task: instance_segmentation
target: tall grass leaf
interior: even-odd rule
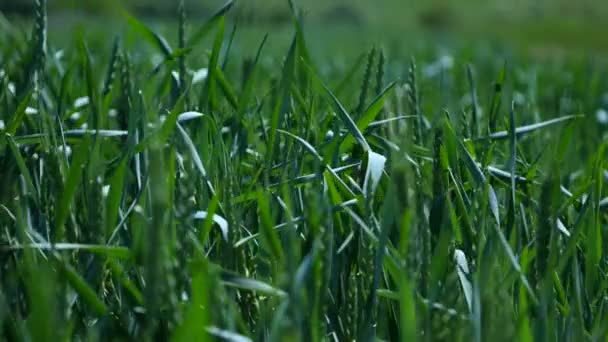
[[[594,177],[595,179],[593,192],[594,210],[594,214],[593,233],[588,234],[593,237],[588,241],[594,241],[593,248],[590,248],[591,252],[587,256],[587,260],[593,260],[594,265],[598,265],[601,263],[603,252],[603,243],[605,227],[602,221],[602,216],[600,208],[600,203],[602,199],[602,195],[604,179],[603,171],[606,159],[606,155],[605,152],[608,146],[608,143],[604,143],[599,148],[594,165]]]
[[[192,47],[199,43],[213,28],[219,20],[225,16],[233,6],[236,2],[233,0],[229,0],[202,25],[195,33],[193,33],[188,41],[187,46]]]
[[[200,173],[203,178],[206,182],[208,187],[212,194],[215,194],[215,189],[213,185],[209,179],[208,180],[207,172],[203,164],[202,160],[194,143],[188,134],[178,122],[177,126],[178,130],[187,146],[188,147],[192,157],[192,161],[197,169]]]
[[[271,118],[271,124],[268,143],[268,147],[267,160],[270,161],[274,156],[275,150],[277,147],[277,142],[276,134],[282,123],[284,115],[286,114],[289,98],[292,80],[294,76],[296,60],[297,37],[294,37],[292,41],[282,69],[280,85],[278,89],[274,106]]]
[[[159,128],[154,133],[146,135],[143,141],[137,143],[133,150],[134,155],[142,152],[153,143],[155,143],[161,146],[165,144],[174,133],[175,129],[178,124],[177,120],[184,103],[185,98],[183,94],[179,98]],[[136,134],[136,129],[133,134],[128,136],[134,138]],[[135,127],[131,128],[135,130]]]
[[[105,216],[106,219],[105,224],[105,233],[106,235],[104,240],[108,239],[114,228],[119,215],[120,206],[124,191],[124,186],[126,173],[128,158],[124,157],[110,179],[110,187],[105,208],[106,209]]]
[[[278,261],[282,261],[285,254],[277,233],[274,228],[273,218],[270,209],[270,200],[267,194],[261,190],[257,190],[257,209],[260,225],[261,234],[265,245],[268,250],[275,259]]]
[[[372,70],[375,58],[376,53],[376,49],[372,48],[368,55],[367,64],[360,92],[359,101],[357,106],[355,110],[355,115],[359,115],[362,113],[365,106],[367,95],[369,89],[370,81],[372,77]]]
[[[8,133],[5,137],[10,149],[17,164],[18,169],[24,178],[26,184],[27,190],[33,198],[36,202],[39,196],[33,181],[32,175],[27,167],[26,163],[21,154],[17,145],[14,140]]]
[[[191,274],[192,280],[192,291],[191,296],[184,313],[184,318],[179,326],[173,331],[172,341],[179,342],[186,342],[195,340],[205,342],[210,340],[205,332],[205,328],[213,317],[209,304],[212,299],[211,295],[213,287],[214,289],[217,281],[215,273],[205,260],[201,260],[192,269]]]
[[[231,52],[238,25],[238,20],[233,26],[227,46],[225,50],[224,57],[223,61],[220,64],[219,69],[223,71],[226,70],[229,60],[230,56],[232,55]]]
[[[580,235],[583,233],[586,226],[583,224],[592,202],[592,201],[588,199],[583,202],[582,206],[579,211],[575,218],[570,230],[570,236],[566,243],[556,268],[556,273],[557,271],[560,275],[563,271],[571,261],[572,256],[574,255],[579,245],[580,241]]]
[[[506,231],[509,236],[515,224],[516,210],[516,182],[517,144],[515,117],[515,102],[513,102],[511,108],[509,115],[509,131],[510,153],[509,165],[510,177],[510,195],[508,205],[508,214]]]
[[[492,214],[499,227],[500,225],[500,218],[498,198],[494,189],[487,181],[487,179],[482,170],[472,156],[467,148],[460,139],[456,138],[461,150],[464,155],[464,161],[467,168],[472,175],[479,188],[487,187],[488,204]],[[455,133],[452,126],[448,124],[449,130],[455,137]]]
[[[218,29],[214,42],[213,47],[210,58],[208,68],[210,72],[206,80],[205,85],[206,96],[205,101],[205,106],[215,109],[217,108],[216,89],[216,82],[217,76],[216,69],[218,69],[221,50],[223,44],[224,36],[224,32],[225,20],[222,16],[217,23]]]
[[[57,99],[57,113],[64,113],[64,108],[66,104],[67,100],[67,95],[70,85],[71,85],[72,75],[74,68],[74,64],[68,66],[61,79],[61,81],[58,98]]]
[[[458,211],[461,216],[460,219],[460,223],[464,229],[464,235],[465,241],[466,251],[471,252],[473,251],[473,247],[475,244],[475,237],[476,233],[473,225],[472,220],[467,209],[469,208],[466,203],[464,195],[464,190],[462,190],[454,176],[452,172],[449,169],[449,174],[453,184],[455,184],[455,196],[456,206]]]
[[[362,132],[364,132],[376,118],[381,111],[384,105],[386,100],[395,86],[397,82],[392,82],[380,92],[374,100],[370,104],[361,115],[356,124],[357,128]],[[349,151],[352,146],[354,142],[353,139],[357,137],[353,136],[347,136],[344,140],[342,144],[340,149],[342,152]]]
[[[479,107],[477,94],[477,90],[475,84],[475,80],[473,74],[472,66],[469,63],[466,68],[467,72],[467,77],[469,82],[471,98],[472,106],[471,121],[470,126],[472,130],[472,137],[478,137],[479,123],[478,124],[479,117]]]
[[[102,89],[102,96],[104,97],[108,95],[112,89],[112,86],[115,80],[118,66],[118,62],[120,50],[120,39],[117,35],[114,40],[112,51],[110,55],[110,59],[109,61],[108,68]]]
[[[179,0],[177,12],[178,12],[178,49],[186,49],[186,10],[184,0]],[[186,58],[183,56],[178,59],[179,80],[181,89],[180,89],[183,93],[186,89],[186,79],[187,75],[186,64]]]
[[[105,316],[109,311],[105,304],[97,295],[91,287],[73,267],[66,262],[59,261],[62,273],[66,278],[67,281],[76,292],[97,316]]]
[[[377,95],[381,93],[384,86],[385,61],[385,57],[383,49],[379,49],[379,55],[376,73],[376,85],[375,94]]]
[[[20,127],[23,121],[25,114],[25,112],[29,104],[32,97],[32,89],[29,89],[25,94],[19,103],[17,108],[13,114],[6,127],[6,133],[12,135],[16,133],[18,128]]]
[[[238,102],[236,94],[232,87],[226,79],[222,70],[216,67],[214,71],[215,73],[214,75],[216,78],[220,87],[229,103],[234,110],[238,110]]]
[[[82,177],[84,167],[88,158],[90,140],[89,136],[85,136],[82,142],[77,147],[70,165],[69,171],[63,187],[63,191],[57,204],[55,220],[55,237],[54,241],[62,241],[65,233],[65,224],[70,213],[70,209],[78,188],[78,186]]]
[[[523,284],[527,290],[530,297],[534,302],[534,303],[538,303],[538,298],[535,293],[526,276],[522,271],[522,269],[508,241],[500,229],[498,225],[494,225],[495,231],[497,233],[500,242],[507,255],[512,266],[515,271],[520,274],[520,278]]]
[[[407,88],[408,101],[411,113],[416,116],[413,129],[414,131],[414,143],[418,145],[424,145],[423,141],[424,139],[422,132],[424,118],[420,103],[420,96],[419,87],[417,79],[417,68],[415,58],[412,56],[410,60],[407,79]]]
[[[489,120],[488,124],[489,132],[495,131],[497,127],[498,121],[498,115],[500,110],[502,98],[502,94],[505,81],[506,77],[506,73],[507,63],[505,62],[498,76],[497,80],[494,84],[494,93],[491,101],[489,115]]]
[[[144,301],[143,296],[141,292],[130,278],[120,263],[112,258],[108,258],[107,263],[109,269],[114,277],[120,282],[122,287],[126,289],[131,295],[134,298],[137,305],[142,306],[144,305]]]
[[[101,129],[103,126],[104,118],[100,114],[97,101],[98,97],[95,76],[93,68],[91,55],[87,44],[81,35],[78,46],[83,69],[87,94],[89,101],[89,106],[88,108],[91,114],[89,119],[88,126],[96,130]],[[94,136],[92,140],[93,144],[92,148],[96,147],[96,136]]]
[[[130,28],[137,32],[146,40],[157,49],[164,54],[165,57],[171,56],[173,52],[169,44],[164,37],[161,36],[142,23],[137,19],[126,12],[123,12],[123,16],[126,18]]]
[[[239,117],[244,114],[250,102],[253,95],[257,75],[258,71],[258,65],[261,54],[267,40],[269,34],[265,34],[265,35],[260,44],[253,62],[250,68],[251,68],[246,81],[241,95],[238,100],[238,113]]]

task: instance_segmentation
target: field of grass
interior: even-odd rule
[[[290,28],[265,35],[265,28],[236,28],[226,17],[240,8],[230,3],[194,20],[183,6],[173,25],[153,25],[126,14],[112,21],[80,24],[68,29],[50,29],[45,0],[37,0],[33,22],[26,27],[0,16],[0,340],[345,341],[607,341],[608,335],[608,191],[603,183],[608,181],[608,62],[592,54],[554,54],[478,42],[439,44],[446,36],[415,40],[406,34],[363,34],[357,43],[348,27],[331,31],[307,26],[294,2],[289,1]]]

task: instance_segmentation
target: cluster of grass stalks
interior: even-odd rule
[[[94,49],[83,35],[74,35],[73,44],[59,49],[47,41],[46,0],[37,0],[34,29],[30,36],[5,21],[0,36],[0,334],[4,340],[184,340],[268,341],[557,340],[605,340],[608,335],[608,212],[606,128],[594,113],[608,105],[606,66],[593,61],[563,60],[541,64],[517,55],[504,64],[501,56],[483,51],[456,51],[454,56],[421,53],[411,60],[376,47],[358,57],[346,56],[352,65],[344,69],[313,58],[305,39],[303,19],[292,1],[293,37],[286,53],[267,49],[265,35],[255,51],[233,53],[237,27],[226,29],[225,15],[234,7],[231,1],[198,26],[187,23],[187,3],[175,7],[178,27],[175,43],[125,13],[131,40],[104,31]]]

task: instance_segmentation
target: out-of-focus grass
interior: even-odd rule
[[[69,24],[56,13],[46,16],[46,1],[38,0],[31,21],[0,20],[0,340],[95,340],[362,341],[605,340],[608,335],[607,191],[608,85],[606,61],[585,52],[573,55],[565,41],[556,54],[531,38],[529,29],[506,24],[530,21],[525,10],[491,22],[483,9],[467,14],[473,3],[463,2],[459,14],[444,23],[431,15],[429,27],[411,18],[400,24],[398,9],[359,2],[363,22],[326,22],[314,1],[304,21],[294,1],[286,21],[244,20],[249,9],[238,5],[202,15],[176,3],[171,20],[122,13],[76,17]],[[501,35],[508,44],[491,39]]]
[[[608,11],[608,3],[602,1],[584,0],[578,1],[554,0],[518,0],[514,1],[498,0],[483,1],[473,0],[433,0],[429,1],[371,0],[336,0],[330,1],[308,0],[301,3],[306,19],[315,27],[321,27],[325,30],[333,30],[337,27],[346,26],[351,34],[355,32],[357,36],[373,34],[396,39],[401,38],[404,33],[414,31],[421,33],[427,31],[450,33],[450,38],[498,40],[522,47],[546,48],[568,50],[606,51],[601,34]],[[49,5],[57,11],[68,10],[86,10],[89,14],[113,16],[123,9],[138,11],[144,15],[152,15],[158,18],[175,18],[175,5],[171,2],[133,0],[127,1],[88,1],[84,3],[72,0],[56,0]],[[245,26],[264,27],[270,31],[290,27],[290,11],[286,0],[249,0],[239,4],[238,9],[228,15]],[[223,4],[224,0],[212,0],[203,2],[192,2],[188,4],[192,15],[190,20],[195,22]],[[33,4],[33,1],[17,0],[0,4],[5,7],[21,3]],[[70,22],[69,15],[75,12],[69,12],[61,18]],[[343,39],[348,40],[350,34],[345,34]]]

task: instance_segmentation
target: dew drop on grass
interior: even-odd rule
[[[187,121],[188,121],[205,116],[202,113],[193,111],[188,111],[190,112],[185,112],[179,115],[177,121],[180,123]]]
[[[88,95],[83,97],[80,97],[75,100],[74,103],[74,108],[81,108],[87,106],[90,102]]]
[[[596,113],[596,118],[597,122],[603,125],[607,125],[608,123],[608,111],[607,111],[604,109],[598,109]]]
[[[25,111],[25,114],[30,115],[34,115],[38,114],[38,110],[35,108],[31,107],[27,107]]]
[[[102,195],[104,198],[108,197],[110,189],[110,185],[104,185],[102,188]]]
[[[74,121],[78,121],[81,117],[81,113],[79,112],[75,112],[70,115],[70,119]]]
[[[208,69],[206,68],[202,68],[193,72],[192,85],[197,84],[203,81],[207,78],[208,74]]]

